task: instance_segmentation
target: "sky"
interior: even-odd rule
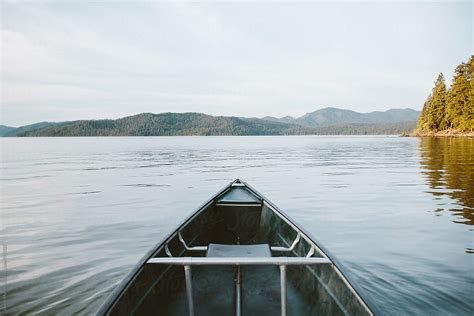
[[[382,1],[278,2],[261,1],[213,2],[53,1],[1,1],[1,125],[18,126],[41,121],[59,121],[83,119],[117,118],[144,112],[201,112],[214,115],[258,117],[291,115],[296,117],[329,106],[366,112],[408,107],[420,110],[438,74],[442,72],[450,83],[456,65],[467,60],[474,53],[473,22],[473,2]]]

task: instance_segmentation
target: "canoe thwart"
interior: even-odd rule
[[[222,266],[231,265],[304,265],[327,264],[333,263],[328,258],[316,257],[156,257],[148,260],[147,264],[181,265],[191,265],[189,266],[198,265]]]

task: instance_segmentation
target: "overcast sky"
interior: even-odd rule
[[[473,2],[308,2],[294,3],[244,2],[224,3],[156,2],[138,3],[130,1],[63,1],[26,3],[2,1],[1,40],[1,124],[16,126],[41,121],[56,121],[97,118],[116,118],[143,112],[201,112],[218,115],[253,116],[297,116],[328,106],[339,107],[363,112],[410,107],[419,110],[439,72],[444,72],[449,82],[456,65],[467,60],[473,52]]]

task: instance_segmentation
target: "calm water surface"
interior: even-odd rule
[[[284,210],[324,244],[344,265],[365,293],[386,314],[472,315],[474,305],[474,139],[426,139],[387,137],[186,137],[112,138],[1,138],[1,221],[0,232],[3,248],[1,262],[0,309],[3,314],[33,313],[42,314],[89,314],[95,312],[105,298],[141,257],[196,207],[234,178],[243,178]]]

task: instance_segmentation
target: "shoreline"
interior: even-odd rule
[[[473,137],[474,139],[474,131],[464,132],[453,130],[442,130],[444,131],[432,132],[418,132],[404,133],[399,136],[403,137]]]

